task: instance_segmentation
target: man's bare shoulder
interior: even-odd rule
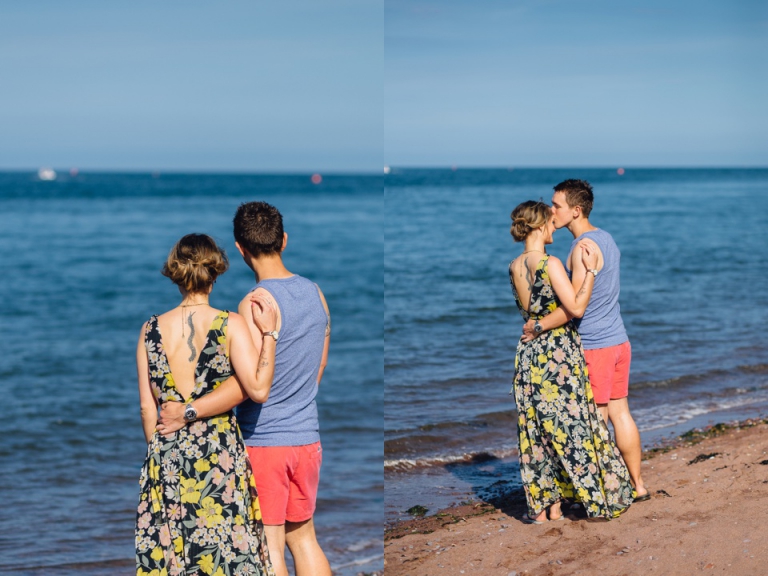
[[[253,290],[247,293],[241,300],[239,304],[239,309],[244,305],[250,306],[251,298],[252,295],[257,294],[274,303],[276,302],[272,294],[266,289],[262,287],[258,287]]]

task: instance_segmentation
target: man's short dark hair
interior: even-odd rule
[[[587,181],[574,179],[569,179],[557,184],[554,188],[554,192],[563,192],[568,206],[573,208],[577,206],[581,207],[583,215],[588,218],[593,206],[594,199],[592,187]]]
[[[281,214],[275,207],[265,202],[250,202],[239,205],[233,220],[235,239],[241,247],[248,251],[252,256],[257,258],[264,255],[280,254],[283,246],[284,229]]]

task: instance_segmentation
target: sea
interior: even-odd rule
[[[280,208],[289,239],[284,258],[287,268],[320,284],[334,320],[329,360],[317,398],[324,455],[315,521],[318,538],[336,574],[352,575],[383,570],[383,508],[382,441],[383,401],[383,183],[381,175],[329,174],[315,185],[310,174],[261,175],[71,172],[46,182],[31,172],[0,172],[0,241],[3,269],[0,285],[0,325],[2,329],[0,448],[0,573],[23,575],[135,575],[133,531],[138,500],[139,474],[146,451],[139,413],[135,352],[141,326],[151,315],[175,307],[181,298],[175,286],[159,273],[171,246],[187,232],[209,233],[230,256],[230,270],[218,279],[211,297],[212,306],[236,310],[240,298],[254,286],[254,276],[237,254],[232,235],[232,217],[240,202],[264,200]]]
[[[528,199],[551,201],[553,186],[568,178],[586,179],[594,186],[595,204],[589,221],[612,234],[621,251],[621,312],[632,346],[629,404],[646,449],[693,428],[768,414],[768,169],[447,169],[443,170],[393,169],[385,178],[385,313],[384,317],[385,375],[385,517],[388,524],[406,519],[412,506],[424,506],[430,515],[451,504],[474,501],[520,490],[514,400],[510,395],[515,353],[523,321],[514,303],[507,270],[509,262],[523,250],[509,235],[511,210]],[[564,228],[556,232],[549,253],[564,260],[573,236]]]

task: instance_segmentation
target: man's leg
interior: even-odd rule
[[[284,555],[286,540],[286,530],[285,525],[266,525],[265,523],[264,528],[269,554],[276,576],[289,576]]]
[[[631,346],[628,341],[616,346],[593,350],[585,350],[585,356],[597,408],[604,421],[613,425],[616,444],[623,457],[632,481],[639,497],[647,494],[640,472],[642,452],[639,431],[629,411],[627,400],[631,357]]]
[[[626,464],[632,481],[639,496],[647,494],[641,475],[641,460],[642,452],[640,436],[636,425],[629,411],[627,397],[610,401],[606,408],[607,414],[614,428],[616,444],[619,449]]]
[[[289,494],[289,483],[288,476],[290,469],[294,463],[293,447],[262,447],[246,446],[259,497],[259,502],[267,545],[276,576],[289,576],[285,561],[285,546],[286,542],[285,531],[286,510]]]
[[[648,494],[641,476],[641,463],[642,451],[639,431],[630,413],[627,400],[631,359],[631,344],[626,342],[616,348],[616,361],[614,381],[611,397],[608,406],[608,416],[614,428],[616,443],[626,463],[632,482],[639,498]]]
[[[286,522],[285,529],[285,540],[292,555],[296,570],[296,576],[331,576],[331,569],[328,561],[317,541],[312,517],[311,519],[301,522]]]

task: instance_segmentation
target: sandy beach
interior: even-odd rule
[[[642,473],[653,499],[635,504],[621,517],[608,523],[588,522],[579,511],[566,512],[565,520],[530,526],[520,520],[526,509],[521,492],[507,494],[492,502],[465,503],[430,516],[388,526],[385,535],[385,574],[390,575],[441,575],[480,574],[491,576],[598,574],[605,576],[653,572],[666,575],[715,574],[755,575],[768,573],[768,541],[764,522],[768,511],[768,420],[750,420],[691,431],[670,444],[645,452]]]

